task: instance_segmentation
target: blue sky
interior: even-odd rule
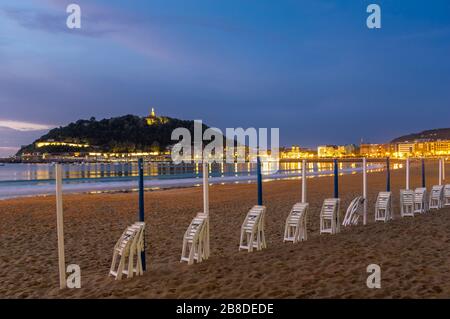
[[[27,144],[46,131],[35,125],[53,126],[63,125],[80,118],[103,118],[128,114],[146,115],[151,106],[164,115],[186,119],[201,119],[212,127],[280,127],[281,145],[299,144],[306,147],[324,144],[359,143],[361,138],[369,142],[385,142],[399,135],[431,128],[450,127],[450,0],[416,1],[392,0],[388,1],[328,0],[280,1],[250,0],[137,0],[133,1],[117,0],[2,0],[0,4],[0,156],[23,144]],[[382,11],[382,30],[369,30],[366,26],[366,6],[371,3],[380,4]],[[82,12],[82,29],[67,30],[65,8],[70,3],[80,4]]]

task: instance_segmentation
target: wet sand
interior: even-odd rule
[[[308,178],[308,201],[310,205],[308,228],[308,241],[294,245],[282,241],[285,220],[292,205],[301,199],[300,179],[264,183],[264,203],[267,207],[266,226],[267,249],[260,252],[238,252],[240,228],[247,212],[256,202],[256,184],[213,185],[210,189],[210,208],[211,258],[205,262],[191,266],[179,262],[183,235],[192,218],[202,209],[202,191],[200,187],[147,192],[145,196],[147,230],[146,234],[148,271],[141,277],[116,281],[108,275],[114,245],[125,227],[137,219],[138,193],[68,195],[64,197],[64,215],[66,264],[79,264],[82,274],[82,289],[59,290],[58,274],[55,201],[53,196],[16,199],[0,201],[0,298],[450,298],[450,207],[411,218],[399,218],[399,189],[404,186],[404,170],[392,170],[392,189],[394,196],[394,220],[387,223],[374,223],[374,204],[378,191],[385,189],[386,179],[384,172],[369,174],[369,225],[343,229],[338,235],[319,235],[319,213],[324,198],[333,196],[332,177]],[[350,201],[362,192],[362,175],[340,176],[341,220]],[[368,289],[366,285],[366,267],[372,263],[381,265],[382,289]],[[437,184],[436,164],[427,169],[427,187]],[[420,183],[419,167],[413,167],[411,173],[411,185],[417,187]]]

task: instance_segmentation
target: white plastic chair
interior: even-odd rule
[[[434,186],[433,186],[431,191],[430,198],[429,208],[432,209],[439,209],[443,207],[444,205],[444,186],[442,185],[436,185]]]
[[[390,192],[380,192],[378,195],[375,207],[375,221],[381,221],[386,222],[392,219],[393,219],[392,212],[392,193]]]
[[[400,190],[401,216],[404,217],[414,217],[414,202],[415,194],[413,190]]]
[[[414,206],[414,212],[415,214],[420,213],[418,214],[426,213],[428,210],[427,197],[427,193],[426,188],[417,188],[415,189]]]
[[[339,214],[340,210],[340,199],[331,198],[329,199],[325,199],[321,210],[320,217],[320,234],[328,233],[329,234],[335,234],[340,232],[340,218]]]
[[[241,234],[240,241],[239,250],[247,250],[248,252],[252,252],[254,248],[261,250],[267,247],[265,237],[265,215],[266,207],[256,205],[248,212],[244,221],[241,227]]]
[[[304,241],[307,240],[307,230],[306,226],[307,222],[307,216],[309,205],[308,203],[298,203],[293,206],[286,220],[285,227],[284,238],[284,242],[291,242],[296,243],[300,241]]]
[[[359,220],[362,214],[362,210],[364,203],[365,199],[361,196],[357,196],[359,197],[354,198],[348,207],[342,224],[345,228],[347,226],[358,225]]]

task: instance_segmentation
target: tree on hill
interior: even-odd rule
[[[176,119],[165,117],[163,121],[148,126],[144,118],[132,115],[125,115],[125,116],[107,119],[103,119],[98,122],[93,116],[88,120],[79,120],[66,126],[52,129],[46,134],[42,136],[31,144],[26,146],[19,150],[18,155],[35,152],[46,153],[57,153],[77,151],[77,147],[48,145],[44,146],[38,148],[36,143],[52,141],[77,144],[88,144],[89,147],[79,149],[84,151],[107,152],[127,152],[163,150],[174,143],[171,139],[171,135],[174,129],[182,127],[188,129],[191,133],[192,138],[194,135],[194,121]],[[203,131],[209,127],[204,124],[203,125]]]

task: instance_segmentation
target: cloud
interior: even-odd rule
[[[0,126],[0,157],[4,157],[14,155],[21,146],[30,144],[31,143],[42,135],[46,133],[49,129],[43,130],[34,130],[22,131],[4,127]]]
[[[8,157],[13,155],[17,153],[17,151],[21,148],[17,147],[4,147],[0,146],[0,158],[4,157]]]
[[[23,132],[32,131],[48,130],[48,129],[52,128],[52,126],[34,123],[17,121],[11,120],[4,120],[0,119],[0,127],[8,128],[14,130]]]
[[[123,46],[145,56],[155,57],[166,61],[174,62],[179,58],[173,56],[176,50],[170,50],[166,48],[167,44],[161,40],[162,36],[158,36],[155,32],[149,29],[145,18],[135,14],[114,10],[106,6],[98,6],[90,4],[86,4],[82,6],[82,25],[81,29],[71,29],[67,28],[66,23],[67,13],[59,8],[52,7],[36,9],[7,7],[9,8],[0,8],[0,12],[7,18],[23,28],[27,30],[44,32],[52,35],[61,34],[71,36],[77,36],[87,38],[95,38],[113,42]]]
[[[112,41],[145,56],[154,57],[173,63],[178,62],[185,57],[180,53],[180,43],[169,40],[175,37],[173,28],[177,29],[176,34],[185,27],[193,27],[225,33],[239,34],[250,33],[255,30],[246,29],[220,19],[198,16],[168,15],[147,15],[143,13],[121,10],[108,5],[85,2],[80,4],[82,11],[82,28],[73,30],[66,27],[67,14],[59,1],[47,0],[47,7],[39,9],[34,9],[10,7],[2,9],[5,16],[25,29],[42,31],[51,34],[64,34],[90,38],[100,38]]]

